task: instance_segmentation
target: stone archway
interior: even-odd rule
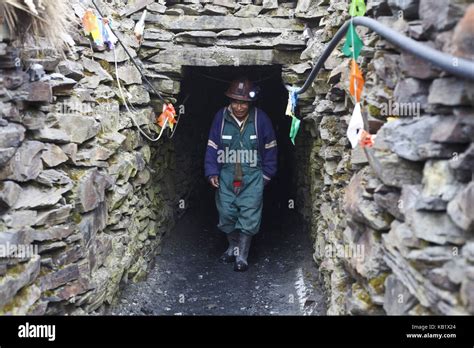
[[[325,307],[318,274],[312,256],[312,242],[307,228],[296,211],[296,187],[295,148],[288,136],[291,121],[285,114],[287,98],[287,92],[281,80],[281,66],[257,66],[185,67],[178,102],[183,101],[185,110],[171,143],[173,147],[174,165],[171,173],[182,209],[176,208],[179,218],[174,229],[164,237],[160,254],[156,258],[156,265],[144,282],[127,286],[116,303],[110,309],[109,314],[152,314],[156,315],[182,313],[203,315],[256,314],[324,314]],[[264,191],[264,205],[260,230],[253,240],[249,258],[250,270],[245,274],[235,274],[232,265],[223,265],[217,261],[225,247],[225,236],[216,228],[218,219],[215,203],[215,192],[204,178],[203,162],[211,122],[217,110],[229,103],[224,94],[230,80],[241,75],[246,75],[262,88],[256,105],[268,114],[275,130],[278,144],[278,172]],[[259,290],[250,296],[250,288]],[[156,182],[158,187],[164,182]]]

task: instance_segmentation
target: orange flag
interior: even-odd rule
[[[365,82],[361,72],[355,60],[353,58],[351,61],[350,82],[350,95],[355,96],[356,102],[360,102],[362,92],[363,88]]]
[[[88,9],[85,13],[83,19],[82,17],[82,22],[85,33],[87,35],[91,34],[94,40],[97,44],[101,44],[102,39],[97,17],[92,9]]]
[[[173,125],[176,124],[176,112],[173,105],[170,103],[168,104],[164,104],[163,107],[163,111],[160,115],[156,120],[159,126],[163,128],[164,125],[165,127],[165,122],[167,123],[166,125],[171,129],[173,129]]]

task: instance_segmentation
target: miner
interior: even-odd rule
[[[219,216],[218,229],[226,234],[229,245],[219,260],[224,263],[234,263],[234,271],[246,271],[248,267],[247,260],[252,238],[258,233],[261,222],[263,202],[263,189],[275,175],[277,170],[277,143],[271,121],[264,111],[258,108],[254,104],[257,99],[257,91],[252,82],[247,78],[240,78],[231,82],[225,94],[229,99],[229,105],[219,110],[215,116],[210,130],[205,157],[205,176],[212,186],[216,189],[215,198]]]

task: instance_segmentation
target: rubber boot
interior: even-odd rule
[[[241,233],[240,232],[238,254],[236,257],[236,260],[234,264],[234,271],[243,272],[247,270],[248,268],[248,264],[247,260],[249,253],[250,246],[251,244],[252,236]]]
[[[229,245],[227,249],[222,255],[219,259],[219,262],[226,264],[230,263],[235,262],[236,259],[235,252],[238,246],[239,240],[239,233],[238,231],[234,231],[228,234],[227,233],[227,237]]]

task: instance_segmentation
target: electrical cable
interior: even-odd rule
[[[405,36],[373,19],[366,17],[356,17],[347,21],[337,32],[317,61],[302,87],[295,91],[298,94],[302,94],[308,89],[329,56],[343,38],[352,22],[354,26],[360,25],[368,28],[375,32],[392,44],[446,71],[458,77],[465,79],[474,80],[474,62],[460,57],[456,57],[446,53],[437,50]]]

